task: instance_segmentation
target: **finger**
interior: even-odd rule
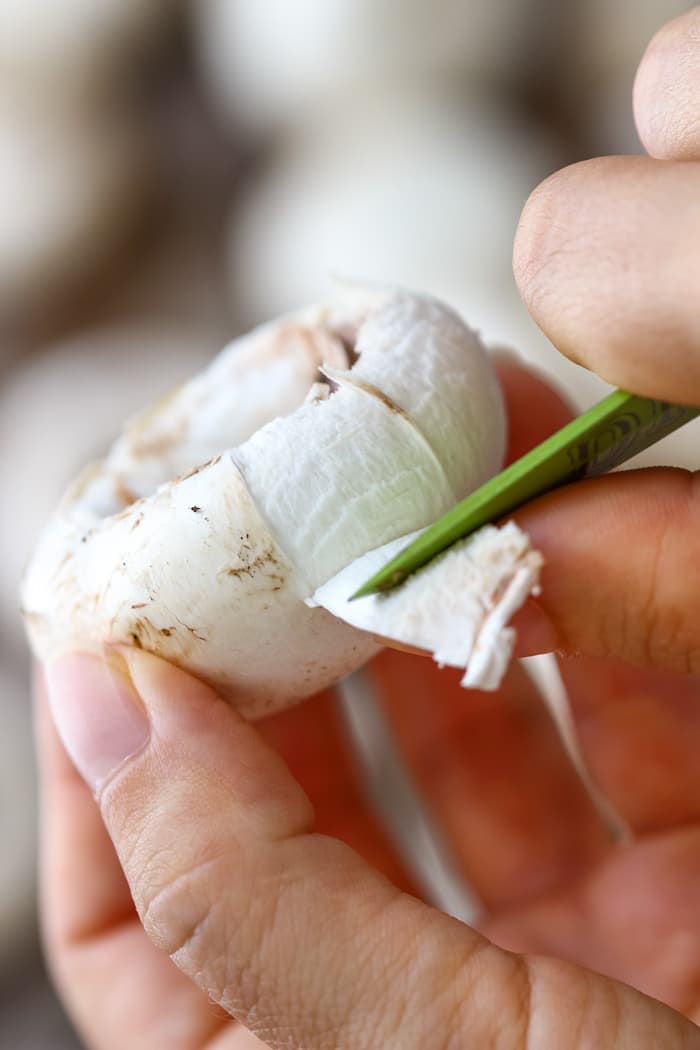
[[[534,501],[513,515],[545,557],[540,598],[525,605],[512,621],[519,633],[518,654],[559,649],[571,655],[614,656],[640,666],[687,673],[700,673],[700,625],[697,584],[697,538],[700,525],[699,475],[667,467],[621,473],[572,485]]]
[[[223,1021],[206,997],[148,940],[138,919],[126,880],[92,794],[68,757],[57,736],[46,706],[42,681],[37,686],[36,721],[41,793],[40,901],[43,939],[50,968],[74,1023],[92,1048],[129,1047],[135,1049],[177,1045],[174,1037],[204,1042],[222,1028]]]
[[[636,123],[642,143],[651,155],[661,159],[684,160],[700,160],[700,16],[700,7],[696,7],[667,24],[655,35],[642,59],[635,82],[634,103]]]
[[[52,959],[66,942],[86,942],[97,932],[113,928],[136,917],[127,884],[94,800],[59,741],[47,710],[43,680],[37,675],[35,718],[41,794],[41,900],[44,938]],[[99,878],[93,878],[93,872],[99,872]]]
[[[460,685],[461,673],[438,669],[432,661],[386,650],[365,669],[390,718],[403,755],[462,872],[489,911],[512,907],[557,888],[599,861],[611,846],[608,836],[562,746],[558,732],[542,700],[524,671],[515,664],[497,693],[467,692]]]
[[[534,951],[565,959],[615,977],[671,1005],[697,1022],[700,1018],[700,952],[696,933],[700,919],[700,829],[693,825],[635,843],[633,848],[619,849],[609,855],[608,860],[568,893],[538,901],[513,913],[493,917],[485,927],[490,938],[514,951]],[[620,1047],[618,1041],[591,1041],[591,1047]],[[639,1045],[653,1047],[658,1044],[642,1040]]]
[[[517,667],[512,668],[499,694],[466,692],[459,683],[460,675],[447,669],[441,671],[430,661],[385,650],[365,670],[388,714],[405,759],[437,825],[448,840],[458,869],[489,910],[512,906],[556,887],[598,860],[609,845],[607,835],[563,749],[553,722],[529,678]],[[496,358],[509,421],[508,462],[513,460],[569,421],[573,413],[560,394],[546,381],[509,356]]]
[[[127,656],[134,684],[98,690],[95,658],[67,656],[51,669],[51,705],[73,757],[93,785],[147,932],[193,980],[273,1047],[431,1046],[437,1031],[442,1044],[524,1048],[534,1040],[570,1050],[586,1041],[603,1046],[612,1032],[622,1045],[656,1045],[690,1038],[691,1027],[666,1008],[627,989],[545,960],[522,960],[493,948],[472,930],[400,892],[342,843],[310,832],[312,816],[307,799],[275,752],[207,687],[142,651]],[[104,732],[94,735],[84,717],[98,703]],[[140,742],[133,730],[132,704],[144,721]]]
[[[612,157],[579,163],[550,177],[532,194],[521,216],[514,248],[514,270],[521,294],[533,317],[560,351],[612,383],[640,394],[691,404],[700,404],[700,260],[700,162],[662,162],[640,157]]]
[[[700,750],[700,681],[697,677],[636,668],[618,659],[563,659],[561,666],[583,755],[591,774],[629,826],[638,834],[650,834],[700,821],[700,764],[697,757]]]

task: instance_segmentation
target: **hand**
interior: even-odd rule
[[[477,933],[401,892],[413,888],[364,806],[342,739],[332,696],[322,695],[253,727],[243,722],[204,685],[136,650],[110,668],[91,657],[70,657],[49,670],[54,716],[88,784],[99,785],[98,805],[61,746],[42,700],[39,709],[44,835],[42,889],[45,942],[58,985],[79,1029],[95,1049],[179,1047],[225,1050],[258,1046],[369,1049],[459,1045],[562,1048],[586,1046],[675,1047],[700,1045],[695,1029],[660,1004],[563,962],[500,952]],[[700,691],[695,680],[596,659],[563,662],[588,763],[638,836],[634,845],[619,849],[611,840],[567,761],[551,721],[522,671],[514,666],[499,694],[465,694],[455,673],[438,671],[430,660],[386,651],[368,670],[422,791],[488,914],[482,931],[500,945],[583,963],[636,985],[695,1015],[700,959],[693,934],[700,911],[700,837],[693,826],[700,786],[696,760]],[[501,367],[511,421],[511,456],[563,424],[569,410],[543,383],[511,363]]]
[[[259,1046],[328,1048],[421,1047],[696,1047],[700,1033],[679,1014],[627,987],[555,959],[509,953],[401,891],[408,882],[363,808],[328,697],[319,697],[256,728],[243,722],[204,685],[140,652],[127,652],[125,666],[112,669],[91,658],[68,657],[48,671],[55,720],[88,784],[98,788],[99,809],[62,749],[42,703],[39,721],[44,790],[43,913],[48,952],[60,987],[79,1028],[93,1048],[239,1048]],[[547,557],[542,603],[521,616],[523,649],[543,645],[588,655],[562,661],[584,752],[595,776],[635,832],[631,846],[612,844],[564,757],[549,720],[517,667],[496,696],[467,695],[427,661],[387,652],[370,669],[425,795],[452,841],[462,867],[489,910],[483,932],[516,952],[545,952],[630,982],[695,1018],[699,1017],[700,810],[700,686],[690,675],[700,652],[695,575],[693,479],[681,471],[656,471],[590,482],[542,499],[518,516]],[[684,400],[700,399],[697,306],[700,277],[700,165],[622,158],[577,166],[545,184],[525,211],[515,260],[526,297],[541,323],[562,348],[622,386]],[[638,120],[651,151],[700,156],[698,104],[689,93],[697,79],[699,11],[668,28],[641,70],[637,94]],[[564,421],[562,403],[531,376],[505,366],[514,445],[534,442]],[[671,97],[671,115],[649,109]]]

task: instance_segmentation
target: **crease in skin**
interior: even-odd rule
[[[130,423],[103,462],[89,467],[69,489],[46,528],[24,580],[22,602],[28,634],[40,660],[73,648],[101,652],[104,644],[128,644],[152,652],[206,680],[250,718],[260,716],[321,689],[363,663],[378,650],[375,634],[434,651],[437,662],[471,664],[464,683],[493,688],[507,666],[514,636],[506,621],[537,583],[540,562],[516,526],[492,531],[457,555],[450,573],[439,567],[418,576],[405,592],[410,598],[380,606],[370,625],[357,625],[344,607],[325,608],[318,589],[369,553],[425,527],[501,468],[505,445],[505,414],[500,386],[484,347],[453,311],[433,299],[401,290],[353,288],[344,296],[266,325],[227,348],[205,371]],[[319,375],[330,379],[329,393],[318,397]]]

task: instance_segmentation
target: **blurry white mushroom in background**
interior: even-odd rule
[[[181,0],[34,0],[2,0],[0,7],[0,76],[5,85],[21,84],[23,97],[40,96],[49,108],[69,105],[76,110],[91,104],[106,84],[112,92],[128,81],[130,73],[157,43],[168,23],[181,5]]]
[[[290,5],[273,0],[200,0],[191,6],[195,41],[203,74],[222,113],[232,122],[260,131],[298,124],[320,113],[335,114],[361,94],[371,99],[393,91],[464,77],[490,84],[511,80],[516,70],[547,42],[548,26],[533,23],[534,0],[473,0],[469,3],[456,0],[332,0],[298,0]]]
[[[210,334],[178,327],[144,325],[88,331],[48,346],[40,356],[26,356],[6,377],[0,389],[0,482],[12,496],[12,512],[0,517],[0,634],[23,651],[17,591],[21,573],[43,523],[68,480],[90,459],[103,454],[125,417],[164,393],[205,361],[211,348]]]
[[[24,667],[11,671],[0,650],[0,811],[0,841],[2,845],[2,861],[0,865],[0,977],[17,971],[23,949],[27,948],[27,931],[34,923],[36,880],[36,793],[28,677]]]
[[[495,107],[471,107],[445,93],[423,91],[420,96],[384,96],[371,105],[359,105],[299,133],[235,200],[229,227],[230,282],[240,311],[248,311],[246,322],[256,322],[310,300],[336,276],[365,278],[424,289],[452,304],[491,340],[518,347],[565,382],[581,390],[582,400],[596,398],[603,385],[556,354],[530,319],[518,296],[511,269],[512,241],[518,218],[530,190],[555,167],[553,145],[535,129],[517,122]]]
[[[154,145],[140,81],[181,0],[51,0],[4,0],[0,7],[0,200],[0,325],[23,323],[31,312],[51,310],[88,284],[99,265],[122,247],[144,214],[146,190],[154,178]]]
[[[124,245],[141,215],[151,179],[152,156],[145,131],[130,117],[100,114],[76,123],[69,113],[50,112],[7,98],[0,101],[0,268],[0,318],[13,320],[34,309],[41,309],[70,292],[119,247]]]

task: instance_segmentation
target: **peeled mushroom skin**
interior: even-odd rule
[[[513,641],[506,620],[536,584],[541,560],[515,525],[462,544],[447,575],[441,561],[418,574],[405,589],[419,585],[425,615],[431,601],[444,605],[447,576],[460,581],[454,622],[445,623],[441,639],[415,628],[415,617],[394,606],[385,629],[374,598],[367,604],[371,625],[346,616],[335,595],[324,609],[323,587],[377,550],[422,529],[500,469],[506,440],[501,390],[484,346],[452,310],[431,298],[397,289],[348,288],[328,302],[266,325],[226,348],[204,371],[129,424],[104,460],[87,468],[71,486],[46,527],[23,583],[22,604],[31,642],[40,660],[74,647],[99,650],[106,642],[136,645],[155,652],[211,682],[247,716],[258,717],[319,690],[365,662],[377,650],[376,633],[432,649],[438,662],[468,665],[473,655],[485,669],[467,684],[491,688],[505,669]]]

